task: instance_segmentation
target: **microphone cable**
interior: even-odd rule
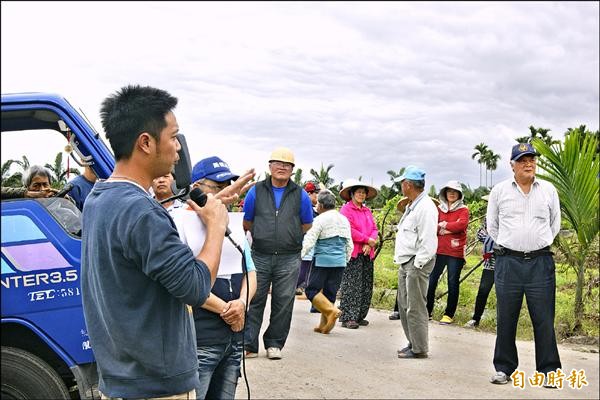
[[[246,259],[244,251],[240,245],[232,238],[230,229],[227,226],[225,235],[231,243],[240,253],[242,257],[242,272],[246,280],[246,300],[244,306],[245,311],[244,316],[244,326],[242,330],[242,368],[247,391],[247,398],[250,400],[250,390],[249,383],[247,378],[246,369],[245,344],[245,334],[247,323],[247,317],[249,306],[249,282]],[[202,192],[199,188],[194,188],[190,193],[190,197],[198,206],[202,207],[206,204],[207,198],[206,194]]]

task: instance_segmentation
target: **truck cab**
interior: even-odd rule
[[[85,399],[98,398],[96,366],[83,315],[80,286],[81,254],[81,211],[66,198],[53,197],[37,199],[26,198],[2,199],[1,206],[1,375],[1,398],[23,399],[28,398],[80,398]],[[99,135],[83,115],[64,98],[56,94],[24,93],[1,95],[1,134],[22,135],[23,151],[37,145],[30,135],[38,129],[56,134],[63,141],[70,156],[79,166],[89,165],[99,179],[107,179],[114,167],[114,157]]]

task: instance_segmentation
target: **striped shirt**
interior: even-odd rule
[[[487,232],[498,245],[517,251],[531,252],[551,245],[560,228],[561,216],[560,205],[557,192],[553,185],[546,181],[535,179],[528,194],[523,193],[513,177],[496,185],[490,193],[487,211]]]

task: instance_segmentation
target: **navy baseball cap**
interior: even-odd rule
[[[405,168],[403,175],[400,176],[394,179],[394,182],[401,182],[406,179],[414,181],[420,181],[425,179],[426,174],[424,170],[415,166],[409,166]]]
[[[512,146],[511,161],[515,161],[525,155],[530,155],[539,156],[539,153],[535,151],[534,147],[529,143],[522,143]]]
[[[217,182],[224,182],[230,180],[236,180],[239,176],[232,173],[227,163],[226,163],[218,157],[214,156],[200,160],[192,169],[191,178],[192,183],[204,178]]]

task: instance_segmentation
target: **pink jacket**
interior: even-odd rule
[[[368,238],[378,239],[378,230],[373,216],[369,208],[365,206],[359,208],[351,201],[349,201],[340,208],[340,213],[346,217],[350,223],[352,240],[353,240],[354,248],[351,257],[354,258],[358,256],[362,251],[362,246],[368,243]],[[374,250],[372,247],[369,258],[374,259]]]

